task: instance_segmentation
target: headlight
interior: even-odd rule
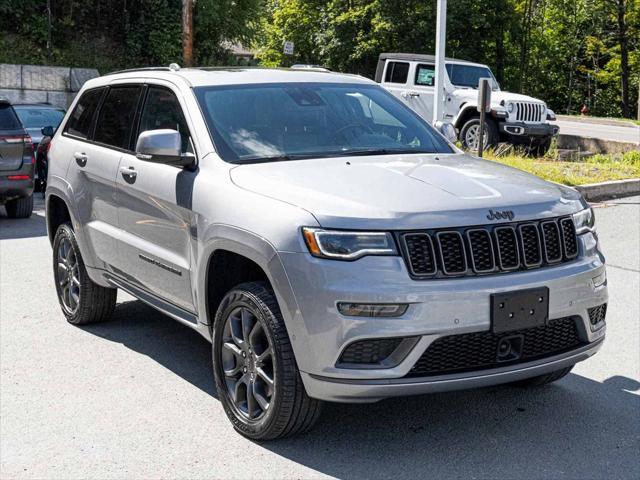
[[[595,217],[592,208],[588,208],[572,215],[577,234],[581,234],[595,229]]]
[[[514,112],[515,106],[515,104],[513,103],[508,103],[507,106],[507,110],[510,114]]]
[[[554,114],[553,110],[547,108],[547,120],[551,121],[555,121],[556,119],[555,112]]]
[[[387,232],[353,232],[329,230],[314,228],[303,228],[304,239],[311,254],[318,257],[342,260],[354,260],[367,255],[398,255],[394,240],[391,234]]]

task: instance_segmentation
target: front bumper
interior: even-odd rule
[[[501,122],[499,125],[499,132],[515,137],[549,137],[557,135],[560,127],[546,123],[534,124],[529,124],[522,122],[513,122],[509,123],[505,122]]]
[[[522,272],[489,276],[419,281],[411,280],[401,257],[366,257],[354,262],[342,262],[319,259],[303,253],[279,253],[295,298],[291,303],[298,307],[287,320],[287,326],[304,383],[310,395],[317,398],[338,401],[371,401],[390,396],[463,388],[507,382],[540,374],[586,359],[596,351],[605,333],[604,327],[596,331],[591,330],[587,309],[606,303],[608,298],[606,283],[596,287],[593,280],[605,272],[605,266],[592,235],[579,236],[581,255],[576,261],[556,266]],[[440,377],[404,378],[433,341],[443,336],[490,330],[490,294],[543,286],[550,289],[549,306],[550,318],[577,317],[580,339],[587,345],[560,356],[502,368]],[[400,363],[389,368],[344,368],[336,366],[345,347],[356,340],[391,337],[419,337],[418,341]],[[405,314],[396,318],[345,317],[338,313],[336,305],[340,301],[358,303],[408,303],[409,307]]]

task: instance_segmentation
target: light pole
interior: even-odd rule
[[[444,79],[445,57],[446,29],[446,18],[447,0],[437,0],[437,17],[436,40],[436,71],[434,91],[433,123],[444,120]]]

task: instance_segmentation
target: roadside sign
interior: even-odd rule
[[[477,109],[480,113],[482,110],[482,105],[484,105],[484,112],[491,112],[491,102],[492,82],[490,78],[479,78],[478,92]]]
[[[288,41],[284,41],[283,49],[283,53],[287,55],[293,55],[294,53],[294,42]]]

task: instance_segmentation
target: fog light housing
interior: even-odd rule
[[[601,286],[606,284],[606,279],[607,281],[606,275],[606,271],[603,271],[602,273],[597,276],[592,278],[593,284],[595,288],[597,288]]]
[[[398,317],[403,315],[406,311],[408,307],[408,304],[368,304],[345,302],[339,302],[336,307],[340,313],[345,316],[372,317]]]

